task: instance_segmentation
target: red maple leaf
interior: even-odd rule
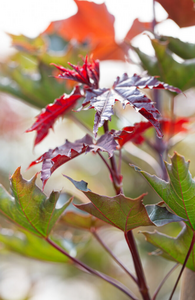
[[[96,88],[97,90],[99,83],[99,60],[92,61],[92,63],[88,63],[87,59],[87,55],[86,57],[83,66],[77,66],[70,63],[67,63],[74,69],[72,70],[68,69],[63,67],[64,66],[59,66],[53,63],[51,64],[53,65],[61,71],[62,73],[54,77],[57,78],[66,79],[75,81],[86,85],[92,88]]]
[[[37,159],[30,164],[28,168],[32,167],[32,166],[42,162],[41,179],[43,183],[43,188],[53,172],[59,167],[69,161],[82,154],[82,153],[102,151],[108,153],[110,158],[113,154],[113,151],[116,150],[117,144],[115,141],[113,136],[108,133],[106,133],[98,139],[96,143],[93,143],[93,139],[88,134],[81,139],[77,140],[73,143],[66,140],[65,144],[52,150],[52,149],[46,152]]]
[[[26,131],[26,132],[30,132],[36,130],[37,134],[36,136],[34,145],[36,146],[39,143],[48,135],[49,129],[53,127],[53,125],[57,118],[61,116],[66,112],[75,106],[76,103],[79,98],[83,97],[80,92],[80,90],[78,86],[76,86],[72,93],[69,95],[63,94],[60,98],[55,100],[53,104],[47,105],[36,118],[36,120],[32,127],[27,130]]]
[[[140,123],[136,123],[132,126],[128,126],[123,128],[122,131],[117,132],[113,132],[115,139],[117,139],[120,146],[121,148],[125,144],[130,141],[136,144],[141,144],[145,140],[143,136],[143,134],[148,128],[152,127],[152,124],[149,122],[138,122]]]
[[[143,31],[152,28],[152,23],[141,22],[136,19],[135,22],[123,41],[119,43],[115,41],[115,36],[114,23],[115,19],[113,15],[109,13],[105,4],[106,3],[98,4],[93,2],[74,0],[78,8],[78,10],[76,14],[66,19],[58,21],[51,22],[47,29],[42,34],[57,34],[63,38],[67,41],[69,41],[73,39],[78,41],[80,43],[87,43],[89,45],[90,51],[93,55],[94,59],[105,60],[125,60],[125,58],[128,54],[129,47],[127,44],[130,40]],[[135,31],[135,24],[137,29]]]
[[[132,106],[148,120],[155,128],[158,136],[163,137],[160,127],[159,119],[160,115],[159,111],[155,107],[150,99],[138,89],[164,89],[179,93],[181,92],[179,89],[162,82],[158,81],[155,77],[149,76],[141,77],[136,74],[130,77],[125,73],[121,78],[117,77],[116,81],[111,89],[90,89],[86,91],[86,97],[83,103],[83,107],[90,103],[87,109],[95,108],[96,112],[94,126],[94,134],[96,135],[98,128],[102,126],[106,120],[110,120],[113,113],[113,106],[115,103],[115,101],[120,101],[124,109],[128,103]]]
[[[159,122],[161,123],[161,127],[163,134],[169,134],[174,135],[180,132],[187,132],[189,129],[184,126],[186,124],[191,122],[191,119],[187,118],[179,118],[172,120],[169,118],[164,118]]]
[[[186,27],[195,25],[195,18],[194,1],[192,0],[172,0],[171,2],[168,0],[157,0],[167,12],[169,16],[169,18],[176,22],[178,26],[182,27]]]

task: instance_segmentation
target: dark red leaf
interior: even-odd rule
[[[93,88],[98,88],[99,82],[99,62],[98,60],[94,61],[91,62],[93,63],[88,63],[87,59],[87,55],[86,57],[83,66],[76,66],[70,63],[69,64],[73,69],[74,70],[67,69],[62,66],[58,66],[58,65],[52,63],[55,67],[59,69],[62,73],[54,77],[58,78],[72,80],[79,82]]]
[[[159,137],[163,136],[160,128],[159,119],[160,115],[159,111],[155,108],[151,100],[138,89],[164,89],[179,93],[181,92],[179,89],[159,81],[154,77],[149,76],[141,77],[135,74],[131,78],[125,73],[121,78],[117,77],[112,89],[98,89],[94,90],[90,89],[86,92],[86,97],[83,103],[83,107],[90,103],[88,109],[93,108],[96,110],[96,113],[94,125],[94,134],[96,134],[99,127],[103,125],[105,120],[110,120],[113,113],[113,106],[116,100],[121,102],[124,109],[128,103],[131,105],[149,121],[155,128]]]
[[[68,161],[86,152],[95,152],[99,151],[108,152],[110,158],[113,154],[113,151],[116,150],[117,143],[115,141],[113,136],[107,133],[106,132],[94,145],[92,137],[87,134],[84,138],[77,140],[73,143],[66,140],[65,144],[59,147],[57,147],[53,150],[51,149],[29,165],[29,168],[36,164],[43,162],[42,166],[41,175],[41,179],[43,183],[43,188],[53,172],[59,167]]]
[[[53,104],[47,105],[45,109],[42,110],[40,114],[36,117],[36,120],[32,127],[27,130],[26,132],[30,132],[35,130],[38,132],[37,133],[35,141],[35,146],[43,140],[48,134],[49,129],[53,127],[53,125],[57,118],[61,116],[66,112],[75,106],[76,103],[78,99],[82,97],[78,85],[70,95],[63,94],[60,98],[55,100]]]
[[[138,122],[140,123],[136,123],[132,126],[125,127],[118,133],[120,134],[115,134],[115,138],[119,139],[118,140],[118,142],[121,147],[126,143],[129,141],[130,141],[136,144],[140,144],[144,141],[144,137],[142,135],[148,128],[152,127],[152,124],[149,122]]]

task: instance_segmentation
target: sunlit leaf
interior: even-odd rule
[[[78,12],[74,15],[64,20],[52,22],[49,26],[44,33],[49,34],[56,33],[64,38],[64,39],[69,40],[74,39],[81,43],[88,42],[92,53],[94,58],[102,60],[109,59],[116,59],[123,60],[126,53],[126,49],[115,41],[114,20],[114,16],[109,13],[105,4],[98,4],[91,2],[74,0],[78,8]]]
[[[136,36],[142,33],[142,32],[147,30],[148,31],[152,31],[152,22],[142,22],[138,20],[140,19],[136,18],[133,22],[133,23],[130,29],[126,35],[124,40],[127,42],[130,41]]]
[[[34,145],[36,146],[39,143],[47,136],[50,128],[53,128],[53,125],[57,118],[63,115],[68,111],[75,106],[78,100],[82,97],[79,87],[77,86],[70,95],[64,94],[59,98],[55,100],[53,104],[47,105],[36,118],[36,119],[35,123],[25,132],[30,132],[36,130],[37,133]]]
[[[87,60],[87,55],[86,57],[83,66],[80,66],[74,65],[70,63],[68,64],[74,69],[72,70],[68,69],[63,67],[64,66],[59,66],[55,64],[51,64],[53,65],[62,72],[62,73],[54,77],[59,78],[73,80],[80,83],[85,84],[90,87],[94,88],[98,88],[99,84],[99,62],[98,60],[92,61],[90,64]]]
[[[40,260],[44,261],[55,262],[67,262],[68,260],[66,256],[62,254],[54,248],[43,239],[30,233],[26,231],[13,231],[9,229],[1,229],[0,234],[0,241],[4,246],[6,250],[12,251],[21,255]]]
[[[124,109],[128,103],[132,106],[149,121],[150,121],[155,128],[158,136],[162,138],[162,135],[158,118],[160,117],[159,111],[155,107],[150,99],[146,95],[142,93],[139,89],[164,89],[180,93],[181,92],[179,89],[159,81],[154,77],[149,76],[141,77],[135,74],[130,78],[126,73],[121,76],[121,78],[117,77],[116,81],[111,89],[91,89],[87,90],[85,99],[82,106],[86,106],[90,102],[88,109],[93,108],[96,110],[95,120],[94,125],[94,133],[96,134],[99,127],[103,125],[106,120],[110,120],[113,113],[113,106],[116,101],[120,101]]]
[[[163,7],[167,12],[169,16],[169,18],[176,22],[180,27],[186,27],[195,25],[195,17],[194,4],[192,0],[172,0],[170,4],[170,1],[168,0],[157,0]]]
[[[19,167],[11,177],[11,187],[13,195],[12,197],[1,185],[0,188],[0,213],[11,221],[31,232],[39,236],[43,237],[47,237],[50,233],[53,227],[60,216],[64,211],[69,204],[71,199],[67,202],[60,208],[56,207],[59,196],[59,192],[52,192],[48,198],[35,184],[36,178],[36,174],[31,180],[27,181],[23,179],[20,173],[20,169]]]
[[[121,147],[126,143],[130,141],[133,143],[138,144],[140,144],[144,142],[144,139],[143,134],[148,128],[152,127],[152,124],[149,122],[138,122],[140,123],[136,123],[132,126],[128,126],[123,128],[122,131],[118,132],[120,133],[114,136],[117,138],[117,139],[120,146]]]
[[[186,227],[184,227],[176,238],[171,237],[164,234],[156,231],[154,232],[142,232],[145,236],[147,241],[154,245],[155,246],[161,250],[154,252],[154,254],[159,255],[169,260],[175,261],[181,263],[179,264],[183,264],[188,251],[192,240],[193,232],[187,225]],[[192,270],[193,271],[195,271],[195,263],[194,261],[195,249],[194,247],[187,261],[186,267]]]

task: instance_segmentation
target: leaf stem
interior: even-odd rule
[[[119,151],[119,155],[118,168],[118,174],[121,174],[121,170],[122,156],[122,151],[120,147]]]
[[[113,178],[114,175],[113,172],[111,168],[104,157],[103,156],[99,151],[99,149],[97,152],[99,156],[100,156],[102,160],[105,164],[109,171]]]
[[[171,269],[166,275],[163,280],[162,280],[160,284],[156,290],[152,298],[152,300],[155,300],[160,290],[165,282],[171,274],[179,265],[178,263],[174,265]]]
[[[113,181],[113,185],[117,195],[121,193],[123,193],[121,180],[120,178],[120,174],[118,174],[117,164],[116,163],[115,156],[113,155],[110,159],[112,173],[111,174]],[[105,121],[103,127],[104,127],[104,131],[106,134],[109,130],[108,125],[108,121]]]
[[[168,178],[167,172],[165,166],[163,158],[163,155],[166,149],[166,145],[163,140],[164,139],[158,139],[160,138],[156,137],[156,141],[153,149],[155,150],[159,157],[160,164],[162,169],[163,177],[162,179],[167,180]],[[159,90],[154,90],[153,93],[154,97],[154,101],[156,104],[156,108],[160,111],[161,106],[160,103],[160,94]]]
[[[138,284],[140,292],[142,296],[143,300],[149,300],[151,299],[148,291],[148,287],[147,287],[145,278],[142,265],[139,254],[137,250],[136,244],[134,238],[132,231],[131,230],[127,232],[125,232],[125,237],[133,258],[134,265],[138,280]]]
[[[114,260],[125,272],[129,275],[136,284],[138,284],[137,280],[126,268],[114,254],[106,245],[102,240],[95,229],[94,227],[94,230],[91,230],[92,233],[95,238],[101,245],[106,251]]]
[[[66,256],[72,261],[79,267],[80,267],[86,271],[104,280],[117,288],[125,294],[131,299],[133,300],[137,300],[133,294],[122,284],[113,278],[110,277],[98,271],[91,268],[83,263],[77,259],[71,256],[63,249],[51,240],[49,238],[45,238],[46,241],[53,247],[60,252]]]
[[[191,243],[188,251],[184,262],[178,277],[175,284],[171,294],[169,300],[171,300],[175,291],[181,276],[183,272],[187,262],[189,258],[191,252],[193,248],[195,241],[195,232],[193,232],[193,235]]]

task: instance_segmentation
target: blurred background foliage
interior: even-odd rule
[[[137,18],[121,42],[115,41],[114,17],[107,9],[105,4],[74,0],[78,8],[77,14],[64,20],[52,22],[44,32],[32,39],[26,36],[9,34],[15,51],[0,64],[0,143],[1,147],[0,166],[0,182],[9,190],[8,178],[20,164],[25,178],[31,178],[39,169],[38,165],[25,172],[30,162],[49,149],[61,145],[65,139],[73,141],[92,131],[94,116],[93,110],[78,112],[71,112],[64,118],[59,120],[47,138],[33,151],[34,133],[24,134],[25,130],[31,126],[36,115],[46,106],[64,93],[70,93],[75,83],[55,79],[56,71],[49,63],[54,63],[68,67],[67,61],[73,64],[82,63],[82,59],[85,55],[100,60],[101,76],[101,86],[112,85],[112,68],[132,73],[134,69],[140,73],[146,70],[151,75],[159,76],[159,79],[169,84],[180,88],[185,93],[176,96],[165,91],[160,93],[160,109],[162,116],[174,120],[186,117],[187,121],[178,130],[172,131],[171,126],[166,130],[164,138],[167,144],[166,159],[176,150],[187,159],[191,159],[190,169],[193,176],[195,164],[194,150],[194,128],[195,106],[194,102],[195,74],[195,44],[185,42],[173,36],[161,36],[152,34],[154,27],[154,19],[149,22],[140,22]],[[51,299],[85,299],[95,300],[118,299],[125,300],[126,297],[109,285],[76,269],[66,258],[46,245],[39,246],[43,241],[27,232],[21,230],[1,217],[0,234],[1,259],[0,266],[0,300]],[[85,180],[92,191],[111,196],[115,195],[109,176],[101,160],[93,154],[88,154],[69,162],[54,173],[45,187],[45,193],[49,194],[53,189],[62,191],[62,201],[68,197],[67,193],[76,197],[78,202],[87,201],[61,174],[66,174],[76,180]],[[138,297],[137,290],[124,273],[110,258],[92,236],[89,231],[71,227],[63,223],[58,224],[52,236],[72,255],[80,258],[91,266],[122,281],[129,286]],[[134,198],[147,191],[144,203],[157,203],[160,199],[140,175],[129,168],[129,162],[137,165],[144,170],[161,176],[160,156],[150,146],[156,138],[155,129],[149,129],[145,134],[145,143],[138,145],[129,142],[123,151],[124,157],[122,168],[125,195]],[[157,256],[148,256],[148,253],[154,251],[155,247],[145,242],[143,236],[135,234],[147,275],[147,280],[152,294],[165,273],[171,268],[172,264]],[[102,238],[127,267],[133,270],[133,265],[122,233],[115,229],[99,227],[98,231]],[[195,14],[191,0],[180,0],[181,8],[186,3],[183,9],[178,9],[178,1],[167,5],[167,1],[161,0],[161,4],[167,12],[170,18],[182,27],[195,25]],[[119,130],[123,127],[131,125],[143,119],[130,107],[124,110],[118,103],[115,107],[115,115],[112,119],[110,128]],[[142,31],[147,31],[147,39],[151,40],[154,55],[149,55],[136,46],[135,39]],[[158,298],[165,300],[177,274],[177,270],[165,285]],[[169,224],[160,230],[174,237],[181,229],[179,224]],[[149,90],[149,97],[154,97]],[[189,15],[186,21],[184,15]],[[118,67],[122,61],[122,68]],[[177,292],[174,299],[178,299]],[[74,210],[73,205],[69,210]],[[143,34],[140,38],[146,38]]]

